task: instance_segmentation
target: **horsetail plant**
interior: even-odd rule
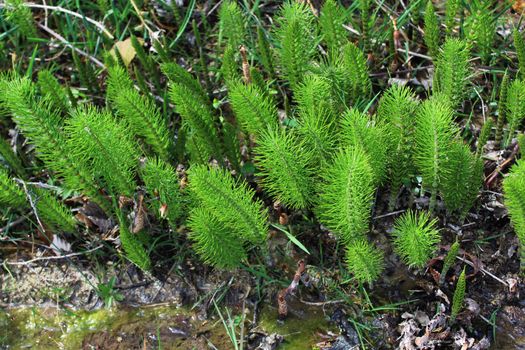
[[[458,211],[460,222],[462,223],[477,197],[483,181],[483,163],[481,159],[470,151],[470,148],[461,142],[456,141],[450,144],[447,158],[442,165],[443,175],[440,186],[446,207],[449,212]]]
[[[238,81],[230,87],[229,95],[232,108],[243,130],[253,135],[257,136],[268,129],[268,127],[273,127],[278,125],[277,109],[272,99],[267,96],[259,87],[252,84],[248,84]]]
[[[63,123],[59,112],[53,109],[48,97],[37,98],[35,88],[28,78],[13,78],[9,80],[0,79],[0,91],[9,91],[9,93],[2,93],[0,97],[5,107],[11,112],[14,120],[23,133],[36,147],[38,157],[43,160],[45,164],[64,180],[67,188],[83,192],[88,195],[107,212],[111,211],[108,201],[99,194],[99,182],[93,178],[91,173],[82,160],[86,158],[83,154],[80,158],[73,155],[63,128]]]
[[[427,3],[424,18],[424,40],[429,52],[429,54],[435,63],[437,57],[438,57],[440,37],[439,21],[435,11],[434,6],[432,0],[428,0]]]
[[[374,184],[379,185],[384,179],[386,174],[387,154],[387,141],[388,135],[387,130],[383,125],[379,125],[370,120],[366,115],[354,109],[351,109],[344,114],[340,124],[341,134],[340,139],[343,146],[347,148],[360,147],[364,150],[367,155],[374,174]]]
[[[452,120],[452,111],[447,99],[440,96],[433,96],[431,99],[427,100],[421,105],[416,118],[416,126],[414,134],[414,138],[416,146],[414,154],[414,162],[423,179],[423,186],[432,192],[429,205],[429,210],[432,214],[436,205],[438,191],[443,178],[445,169],[444,165],[447,159],[450,145],[456,132]]]
[[[496,129],[495,136],[495,146],[499,148],[501,145],[504,124],[506,120],[507,110],[507,98],[508,94],[509,80],[508,71],[506,70],[501,82],[499,90],[498,113]]]
[[[466,17],[464,28],[467,40],[472,46],[475,44],[479,50],[482,61],[488,64],[492,50],[493,42],[496,31],[496,22],[492,10],[493,6],[493,2],[489,0],[473,0],[470,4],[470,15]]]
[[[276,21],[275,36],[281,46],[277,51],[281,68],[281,74],[289,83],[293,91],[302,81],[312,58],[313,58],[318,40],[314,20],[315,18],[307,4],[298,2],[285,2]]]
[[[388,130],[388,136],[386,139],[388,147],[388,158],[387,162],[388,176],[391,188],[389,203],[389,211],[394,210],[398,193],[402,185],[407,182],[414,173],[413,165],[414,143],[413,136],[415,127],[414,122],[419,102],[410,88],[395,84],[385,91],[379,102],[377,114],[377,120],[381,123],[385,123]]]
[[[377,177],[369,163],[369,158],[361,147],[357,146],[342,151],[338,154],[322,176],[323,182],[320,190],[317,208],[317,215],[320,221],[331,230],[346,244],[358,238],[363,238],[368,230],[371,206],[375,189],[374,183]]]
[[[394,250],[409,267],[422,268],[424,267],[436,249],[440,239],[439,231],[436,229],[437,219],[431,219],[430,214],[426,212],[421,212],[417,213],[413,211],[408,211],[395,221],[393,234],[394,240]]]
[[[22,178],[27,178],[27,172],[24,167],[19,157],[14,153],[12,148],[8,141],[0,137],[0,157],[5,164],[15,173]]]
[[[515,79],[510,85],[508,89],[507,96],[507,101],[505,105],[506,109],[508,125],[508,134],[507,139],[505,145],[509,144],[513,138],[516,131],[525,117],[525,81],[520,79]]]
[[[330,55],[337,55],[340,49],[347,40],[347,34],[346,30],[343,26],[346,20],[346,14],[344,9],[334,0],[328,0],[324,2],[319,18],[320,33]]]
[[[227,0],[222,3],[219,12],[219,30],[218,45],[221,45],[225,41],[227,46],[234,48],[238,48],[244,41],[246,37],[246,26],[245,19],[246,17],[237,3],[237,1]]]
[[[444,259],[443,266],[440,276],[439,283],[441,286],[445,281],[447,273],[452,265],[453,265],[455,261],[459,251],[460,245],[458,241],[455,241],[451,246],[447,254]]]
[[[450,322],[453,323],[455,322],[457,316],[463,307],[464,300],[466,288],[466,276],[465,267],[464,267],[458,279],[454,293],[453,298]]]
[[[166,218],[172,227],[175,227],[177,221],[182,214],[182,207],[179,182],[174,168],[168,163],[158,158],[156,159],[148,159],[141,171],[142,177],[147,191],[150,195],[151,199],[150,205],[152,206],[157,217],[162,219]]]
[[[372,283],[380,277],[383,271],[384,267],[383,255],[382,251],[363,239],[358,239],[346,245],[346,261],[348,269],[359,283],[366,283],[364,282]]]
[[[513,33],[514,47],[515,45],[516,53],[518,58],[519,72],[521,78],[525,78],[525,41],[521,33],[518,28],[514,28]]]
[[[267,212],[263,207],[261,202],[253,200],[254,193],[243,181],[237,181],[223,169],[209,168],[203,165],[193,165],[189,170],[189,190],[195,201],[195,207],[190,214],[191,239],[196,243],[197,250],[203,259],[217,266],[226,267],[238,266],[246,254],[241,252],[246,244],[259,245],[265,241],[267,233]],[[233,245],[230,249],[237,253],[230,256],[228,251],[222,250],[217,251],[216,247],[222,243],[222,234],[227,235],[226,242]],[[210,226],[214,221],[216,225]]]
[[[461,0],[449,0],[446,2],[445,15],[445,19],[446,31],[447,37],[452,36],[454,30],[456,26],[456,17],[462,5],[461,4]]]
[[[469,55],[470,55],[468,46],[466,42],[455,38],[448,38],[443,45],[442,51],[437,61],[434,79],[434,85],[433,89],[434,93],[439,93],[445,96],[454,109],[458,108],[462,103],[468,91],[469,77],[470,72]]]
[[[260,171],[262,187],[270,194],[286,206],[296,209],[308,208],[314,199],[314,193],[313,172],[310,166],[313,154],[312,150],[305,147],[298,141],[296,136],[282,129],[270,128],[268,131],[262,134],[254,151],[256,164]]]
[[[512,166],[510,173],[503,181],[504,201],[506,207],[507,207],[511,222],[514,228],[520,244],[521,268],[521,273],[525,275],[525,166],[523,160],[519,159],[516,164]]]

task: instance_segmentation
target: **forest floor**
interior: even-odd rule
[[[103,257],[104,245],[59,256],[28,241],[23,244],[7,243],[1,247],[0,304],[0,348],[11,349],[238,349],[237,342],[245,345],[239,349],[308,349],[335,350],[367,348],[374,349],[503,349],[525,349],[525,282],[519,271],[519,244],[503,204],[500,171],[506,171],[515,158],[514,143],[504,150],[495,150],[490,140],[483,154],[486,182],[476,205],[462,225],[449,221],[441,214],[439,224],[442,240],[439,252],[426,268],[419,271],[408,269],[393,251],[387,235],[392,232],[394,219],[405,210],[387,211],[388,196],[378,196],[373,212],[370,238],[384,251],[385,270],[381,278],[371,286],[359,286],[349,279],[341,260],[341,249],[335,237],[321,226],[300,220],[305,212],[288,212],[289,222],[309,255],[275,226],[270,233],[268,261],[260,261],[229,272],[206,267],[185,250],[189,246],[182,243],[179,257],[170,260],[158,256],[159,263],[152,273],[145,273],[127,261],[117,262]],[[413,57],[410,64],[397,66],[390,78],[386,68],[370,73],[385,86],[395,80],[422,88],[431,82],[432,69],[411,69],[416,66],[425,66],[424,58]],[[464,308],[451,326],[448,321],[456,282],[464,266],[467,267],[467,291]],[[278,293],[291,283],[301,262],[305,264],[305,276],[287,301],[288,317],[279,319]],[[438,283],[444,257],[457,236],[461,241],[461,249],[443,284]],[[85,215],[107,242],[111,241],[115,224],[103,217]],[[482,105],[472,107],[473,115],[468,127],[473,135],[478,133],[485,112]],[[197,61],[193,37],[187,36],[184,40],[193,61]],[[282,213],[267,200],[272,222],[278,222]],[[418,209],[428,206],[428,197],[416,197],[413,205]],[[406,209],[409,193],[401,193],[399,207]],[[68,62],[62,62],[64,77],[69,69]],[[444,212],[443,203],[438,202],[438,212]],[[207,43],[207,51],[213,52],[213,43]],[[56,46],[48,55],[60,53]],[[517,22],[520,16],[513,12],[513,20]],[[481,77],[475,84],[483,85]]]

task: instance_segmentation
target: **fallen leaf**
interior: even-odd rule
[[[118,50],[124,64],[128,66],[134,58],[136,54],[136,52],[131,42],[131,37],[122,41],[116,42],[110,52],[112,56],[116,59],[117,57],[114,50]],[[145,41],[140,38],[136,38],[141,44]]]

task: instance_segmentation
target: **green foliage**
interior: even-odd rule
[[[434,92],[442,94],[447,98],[454,109],[459,107],[462,103],[468,91],[470,69],[469,58],[469,49],[465,41],[453,38],[448,38],[444,44],[441,54],[438,58],[434,80]]]
[[[366,154],[359,146],[341,152],[336,156],[333,162],[322,175],[324,183],[321,185],[317,210],[320,222],[336,233],[343,242],[347,243],[359,238],[363,238],[368,229],[372,202],[375,189],[373,172]]]
[[[519,68],[519,73],[522,78],[525,77],[525,41],[521,33],[518,28],[514,28],[513,33],[514,44],[518,58]]]
[[[119,222],[120,234],[119,236],[121,244],[126,256],[131,262],[144,271],[149,271],[151,268],[151,261],[147,252],[143,245],[139,239],[135,234],[131,233],[127,226],[127,225],[122,216],[124,214],[118,214],[119,218]]]
[[[467,40],[470,44],[476,44],[483,62],[489,63],[491,53],[495,34],[496,32],[496,23],[492,9],[494,6],[493,1],[489,0],[473,0],[471,3],[471,14],[465,18],[464,30]]]
[[[18,186],[14,180],[9,177],[7,170],[0,166],[0,204],[4,206],[9,206],[15,208],[23,208],[27,207],[26,201],[26,197],[24,191]]]
[[[115,195],[124,195],[132,198],[136,185],[134,177],[139,158],[137,145],[131,138],[131,132],[126,125],[118,121],[106,110],[98,110],[90,106],[72,111],[72,118],[68,120],[67,130],[70,137],[68,141],[73,156],[80,160],[84,161],[84,167],[91,170],[94,177],[102,179],[109,190]]]
[[[471,152],[469,147],[458,141],[449,145],[448,157],[442,165],[443,169],[443,177],[441,181],[441,188],[445,205],[450,212],[458,211],[460,214],[460,221],[463,221],[468,211],[472,206],[477,197],[483,181],[483,161]]]
[[[235,55],[236,50],[231,46],[227,46],[224,52],[221,65],[220,72],[225,82],[228,89],[236,83],[241,81],[241,76],[239,72],[239,67],[240,65],[236,62]]]
[[[52,106],[52,108],[62,112],[63,113],[67,113],[70,108],[70,104],[68,96],[65,90],[58,81],[49,70],[41,70],[38,74],[38,82],[37,84],[40,91],[41,95],[47,96]]]
[[[243,237],[239,237],[237,232],[232,231],[228,224],[215,215],[214,213],[203,208],[197,208],[192,211],[189,219],[188,226],[191,231],[189,237],[194,242],[193,248],[205,263],[215,266],[219,268],[229,269],[237,267],[247,258],[247,253],[244,242]]]
[[[160,76],[158,68],[153,58],[145,52],[142,42],[134,35],[130,36],[132,46],[136,53],[136,57],[140,62],[145,71],[144,73],[148,75],[155,85],[156,87],[160,89]]]
[[[343,147],[348,148],[361,147],[367,155],[373,172],[374,182],[378,186],[384,179],[386,174],[387,154],[387,149],[388,131],[383,125],[379,125],[370,120],[367,115],[362,113],[355,109],[350,109],[344,115],[341,121],[341,134],[340,139]]]
[[[109,67],[109,76],[107,84],[108,97],[113,104],[120,117],[124,119],[129,125],[134,134],[143,138],[147,144],[151,146],[154,152],[166,161],[170,159],[170,151],[171,147],[170,134],[167,124],[162,115],[161,112],[150,98],[140,95],[138,91],[133,87],[133,83],[125,69],[119,66]]]
[[[76,233],[76,226],[71,214],[71,211],[55,198],[56,197],[47,190],[41,189],[34,189],[33,195],[36,208],[40,217],[44,222],[48,226],[52,229],[67,232]]]
[[[160,159],[148,159],[141,172],[146,189],[151,198],[150,204],[154,211],[157,217],[167,219],[171,226],[175,226],[179,217],[182,215],[182,208],[178,177],[174,169],[171,165]]]
[[[187,71],[182,67],[175,63],[164,63],[161,65],[161,69],[173,86],[182,86],[187,94],[186,97],[188,100],[192,100],[191,103],[197,105],[202,105],[202,108],[207,108],[210,114],[212,113],[210,100],[206,92],[202,87],[197,79],[196,79]]]
[[[298,123],[297,131],[303,143],[305,149],[311,150],[312,154],[311,161],[311,166],[320,170],[322,165],[325,165],[330,158],[335,143],[334,134],[334,113],[332,112],[331,93],[330,83],[327,80],[315,75],[307,75],[305,79],[304,83],[300,85],[295,94],[295,98],[297,103]]]
[[[409,210],[395,221],[393,236],[394,250],[409,267],[423,268],[436,249],[440,239],[440,235],[438,231],[435,227],[437,223],[437,219],[431,219],[430,214],[423,212],[416,213],[416,212]]]
[[[464,267],[458,279],[454,293],[453,298],[451,316],[450,320],[452,324],[463,307],[464,300],[466,288],[466,278],[465,269]]]
[[[346,260],[349,271],[354,275],[356,280],[361,283],[367,282],[371,283],[379,278],[384,268],[383,255],[382,251],[377,248],[363,239],[359,239],[350,243],[346,247]]]
[[[14,120],[23,133],[36,147],[39,158],[43,160],[50,169],[60,176],[64,178],[66,187],[70,189],[81,191],[90,196],[107,211],[108,209],[106,202],[98,193],[98,183],[94,180],[90,171],[85,166],[85,154],[78,158],[69,147],[67,138],[62,129],[62,119],[59,113],[52,109],[52,105],[48,98],[37,99],[34,87],[28,78],[15,78],[8,81],[0,81],[1,90],[11,92],[7,94],[3,94],[0,98],[7,109],[11,112]]]
[[[367,65],[367,60],[364,53],[356,46],[352,43],[347,43],[342,50],[342,66],[347,76],[346,78],[349,83],[350,96],[354,102],[359,99],[363,99],[366,100],[368,96],[370,96],[372,90],[372,86]]]
[[[510,174],[503,180],[503,187],[505,203],[513,226],[520,243],[521,265],[521,269],[522,273],[525,273],[525,164],[521,158],[511,169]]]
[[[69,232],[75,232],[76,227],[70,211],[52,195],[47,191],[40,189],[33,189],[28,187],[27,190],[33,201],[38,214],[46,226],[54,230],[59,230]],[[17,209],[24,209],[29,208],[29,200],[22,189],[14,180],[10,178],[6,170],[0,167],[0,205],[7,206]]]
[[[514,136],[515,132],[519,127],[525,117],[525,80],[515,79],[510,85],[508,89],[508,93],[507,97],[506,108],[508,124],[508,131],[507,145],[511,141]]]
[[[36,36],[36,31],[35,26],[30,8],[25,5],[23,0],[6,0],[4,9],[5,13],[5,17],[7,21],[18,27],[19,32],[23,35],[29,37]]]
[[[370,16],[372,0],[358,0],[358,4],[360,12],[361,17],[362,33],[362,39],[364,44],[364,48],[367,49],[370,40],[369,36],[370,24],[371,26]]]
[[[347,36],[347,32],[343,25],[345,24],[346,16],[346,12],[344,8],[340,7],[336,0],[328,0],[324,2],[319,18],[320,33],[323,41],[326,44],[327,50],[330,54],[337,54],[341,47],[348,41]]]
[[[458,254],[460,246],[459,242],[455,241],[451,246],[447,254],[444,259],[443,266],[440,276],[439,284],[442,285],[445,280],[447,272],[448,272],[450,268],[454,263]]]
[[[446,3],[445,15],[445,19],[446,31],[447,36],[451,36],[456,25],[456,17],[461,6],[461,0],[448,0]]]
[[[278,123],[277,109],[272,99],[265,94],[258,86],[251,84],[245,84],[239,81],[230,86],[229,97],[232,108],[243,130],[251,134],[258,136],[270,127],[276,127]]]
[[[416,126],[414,134],[414,138],[416,146],[414,154],[414,162],[418,171],[423,176],[423,185],[431,191],[430,209],[431,213],[435,207],[437,192],[443,177],[444,165],[447,159],[450,145],[455,133],[452,118],[453,114],[447,100],[440,96],[436,96],[424,102],[419,109],[416,119]]]
[[[0,137],[0,158],[8,165],[10,169],[14,172],[20,177],[25,178],[27,174],[20,159],[16,156],[11,147],[8,141]]]
[[[509,85],[509,78],[508,73],[506,70],[500,86],[499,94],[498,109],[498,114],[496,130],[495,137],[495,143],[496,147],[500,147],[502,138],[503,131],[503,127],[506,120],[507,110],[508,89]]]
[[[206,164],[211,156],[222,162],[221,150],[221,146],[217,131],[214,125],[214,118],[209,108],[201,103],[196,98],[188,86],[180,83],[172,83],[170,91],[170,96],[176,107],[176,111],[182,116],[183,123],[189,130],[190,143],[194,148],[194,156],[192,160]]]
[[[294,135],[288,133],[282,129],[270,129],[262,134],[255,149],[255,159],[262,178],[261,185],[268,193],[275,197],[286,206],[296,209],[307,208],[312,202],[314,198],[313,187],[313,173],[309,167],[310,160],[312,156],[312,151],[303,146]]]
[[[73,60],[77,70],[78,74],[78,78],[82,86],[88,89],[89,92],[94,93],[98,93],[99,88],[98,86],[96,73],[93,68],[93,64],[88,60],[85,61],[78,56],[77,52],[73,50],[72,53]],[[118,54],[118,49],[114,51]]]
[[[271,49],[268,43],[268,39],[263,29],[259,25],[257,28],[257,47],[259,51],[260,57],[261,62],[267,73],[269,77],[273,79],[275,75],[273,57]]]
[[[492,119],[487,119],[483,125],[478,138],[476,150],[476,155],[480,156],[482,155],[484,146],[486,145],[489,139],[491,132],[492,129],[494,125]]]
[[[429,54],[433,59],[434,62],[438,56],[439,49],[440,35],[439,21],[434,9],[434,6],[432,0],[428,0],[426,7],[424,18],[424,41],[427,46]]]
[[[276,20],[276,38],[281,46],[277,51],[281,68],[281,74],[285,79],[289,81],[292,91],[302,81],[305,73],[315,52],[317,41],[313,14],[306,3],[292,2],[285,2],[281,9],[279,16]]]
[[[220,221],[222,225],[226,226],[240,240],[254,244],[259,244],[265,241],[267,233],[267,213],[261,202],[257,200],[253,201],[254,193],[245,182],[237,181],[224,169],[209,168],[203,165],[193,165],[188,172],[189,188],[190,193],[194,196],[196,206],[213,213],[216,219]]]
[[[377,113],[377,120],[381,123],[386,123],[388,130],[388,137],[386,141],[388,145],[387,160],[388,175],[391,186],[391,193],[389,205],[390,211],[394,210],[397,194],[403,183],[407,181],[414,171],[413,159],[414,147],[413,135],[415,127],[414,123],[415,115],[418,105],[418,101],[415,95],[410,88],[394,84],[384,93],[379,102]]]
[[[235,0],[225,0],[222,4],[219,11],[219,34],[218,43],[220,46],[223,40],[224,39],[228,45],[234,48],[238,48],[244,41],[246,36],[246,30],[245,15]]]

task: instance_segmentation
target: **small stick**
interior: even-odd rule
[[[44,9],[47,14],[47,9],[48,10],[55,11],[65,13],[87,21],[88,22],[94,25],[106,35],[109,39],[114,39],[114,37],[104,26],[104,25],[90,18],[72,11],[59,6],[52,6],[44,4],[45,5],[30,3],[24,3],[23,5],[29,8]],[[5,8],[7,4],[0,4],[0,8]],[[45,23],[47,27],[47,15],[46,16]]]
[[[485,185],[488,189],[495,180],[498,176],[500,172],[510,165],[513,160],[519,149],[519,145],[517,143],[513,148],[512,152],[509,157],[496,168],[487,178]]]
[[[506,282],[493,274],[487,270],[480,266],[480,271],[488,275],[493,278],[497,281],[508,287],[508,286],[507,282]],[[473,267],[474,267],[474,264],[470,261],[459,256],[455,257],[460,260]]]
[[[305,263],[303,259],[298,262],[298,267],[291,283],[288,287],[281,290],[278,294],[278,305],[279,319],[283,319],[287,316],[288,312],[287,302],[286,301],[286,297],[290,294],[294,292],[298,285],[301,277],[305,271]]]
[[[0,233],[2,233],[6,231],[12,227],[17,225],[26,220],[26,216],[24,215],[13,221],[9,223],[5,226],[2,228],[0,228]]]
[[[6,264],[11,265],[27,265],[37,261],[57,260],[65,258],[68,258],[81,255],[87,254],[97,250],[103,247],[103,245],[99,245],[99,246],[83,252],[73,253],[66,255],[56,256],[44,257],[36,258],[26,261],[19,262],[9,261],[5,261]]]

